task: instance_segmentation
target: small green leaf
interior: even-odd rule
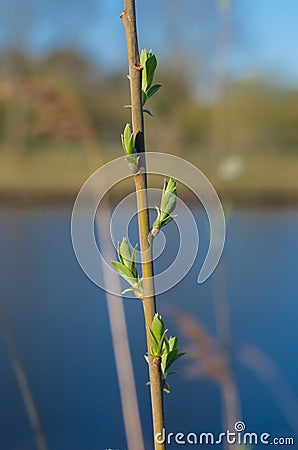
[[[128,155],[126,158],[127,163],[132,166],[133,166],[136,170],[138,166],[139,156],[136,155],[138,154],[134,154],[132,155]]]
[[[126,155],[130,155],[134,154],[134,136],[131,125],[129,124],[128,123],[125,127],[123,134],[121,134],[121,139],[124,152]]]
[[[163,353],[164,339],[165,341],[166,335],[167,330],[165,330],[158,343],[158,345],[156,349],[155,355],[161,357],[162,357]]]
[[[157,312],[154,316],[151,326],[151,329],[154,334],[154,336],[156,336],[158,340],[160,340],[164,332],[164,325],[162,317]]]
[[[178,349],[178,337],[170,337],[168,341],[169,343],[169,347],[171,351],[175,349]]]
[[[168,182],[165,180],[163,191],[163,192],[161,203],[161,207],[160,208],[162,213],[166,213],[168,215],[172,214],[176,206],[177,195],[176,194],[176,180],[172,178],[170,178]]]
[[[126,144],[127,148],[127,154],[130,155],[134,154],[135,149],[134,148],[134,135],[132,132]]]
[[[147,53],[146,49],[143,49],[141,53],[140,60],[142,67],[143,65],[142,76],[142,89],[146,94],[148,90],[149,90],[151,86],[153,81],[154,75],[157,65],[157,60],[151,49],[148,53]]]
[[[170,367],[174,362],[185,354],[186,353],[178,353],[178,349],[168,353],[166,360],[165,366],[165,370],[163,371],[167,372]]]
[[[166,336],[164,341],[165,349],[165,353],[168,353],[170,350],[169,341],[167,337]]]
[[[154,75],[157,65],[157,60],[155,56],[155,55],[152,54],[152,50],[151,49],[151,54],[147,59],[145,67],[146,67],[146,74],[147,76],[145,93],[151,86],[153,81]],[[148,53],[147,57],[149,55]]]
[[[165,215],[162,220],[162,224],[161,225],[162,227],[165,226],[174,220],[174,216],[171,216]]]
[[[121,242],[122,243],[118,242],[117,250],[119,261],[111,261],[116,270],[132,287],[123,291],[123,294],[129,292],[133,291],[138,298],[143,298],[143,283],[142,278],[139,277],[136,266],[136,258],[137,244],[132,251],[127,238],[125,236]]]
[[[168,180],[164,180],[163,193],[162,192],[161,206],[157,210],[158,214],[156,219],[153,224],[151,233],[154,237],[158,233],[159,229],[164,226],[171,222],[175,217],[171,214],[175,209],[177,200],[176,187],[176,181],[173,177]]]
[[[134,276],[130,269],[120,262],[116,261],[112,261],[112,263],[118,273],[127,281],[128,281],[131,286],[135,286],[137,283],[137,281]]]
[[[157,348],[158,344],[158,341],[156,337],[152,331],[150,327],[149,328],[149,332],[151,340],[152,347],[154,347],[154,349]]]
[[[150,353],[149,356],[154,357],[160,357],[160,363],[161,375],[164,385],[164,391],[169,392],[170,390],[168,385],[166,382],[167,377],[176,372],[169,372],[168,370],[173,363],[178,359],[186,353],[178,353],[178,337],[171,337],[168,339],[166,335],[167,331],[164,326],[164,323],[161,316],[156,312],[152,321],[151,327],[148,329],[150,337],[151,343]],[[145,355],[146,360],[150,365],[150,359]],[[165,187],[167,187],[167,183],[165,183]]]
[[[143,112],[146,113],[152,117],[154,117],[154,115],[151,110],[147,109],[143,109]]]
[[[121,244],[119,241],[118,244],[117,251],[119,259],[122,264],[128,268],[133,275],[135,279],[138,279],[138,275],[136,267],[136,258],[137,244],[134,248],[132,252],[127,237],[123,237]]]
[[[159,84],[154,84],[156,85],[151,86],[147,92],[146,91],[147,99],[148,99],[154,95],[160,88],[163,85]]]
[[[147,53],[146,49],[142,49],[140,57],[140,62],[143,67],[145,66],[146,61],[147,57]]]
[[[131,271],[132,261],[132,255],[129,243],[127,238],[125,237],[124,237],[119,245],[119,242],[118,245],[118,255],[124,265],[125,264]]]
[[[128,122],[125,127],[123,135],[124,137],[124,141],[126,145],[129,140],[132,133],[132,129],[130,124]]]
[[[152,323],[150,328],[149,326],[149,332],[151,339],[152,346],[151,348],[151,352],[153,356],[157,356],[161,357],[163,352],[164,342],[166,338],[166,334],[167,330],[164,329],[164,324],[161,316],[157,313],[156,313],[154,317]]]

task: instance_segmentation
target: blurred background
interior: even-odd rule
[[[195,281],[208,244],[207,220],[198,204],[185,189],[184,196],[202,230],[202,252],[186,277],[172,290],[160,296],[160,310],[169,317],[169,329],[181,337],[181,348],[188,351],[188,357],[176,363],[178,373],[172,381],[173,393],[166,397],[167,427],[172,432],[222,431],[242,419],[250,431],[298,438],[298,366],[294,348],[297,341],[298,112],[297,5],[294,1],[277,2],[249,0],[138,0],[137,5],[140,48],[152,49],[159,59],[156,80],[164,86],[149,104],[156,117],[145,117],[147,150],[176,154],[197,165],[213,183],[227,211],[227,241],[223,257],[214,275],[200,287]],[[0,30],[0,246],[1,250],[0,293],[0,350],[1,362],[0,450],[90,450],[112,448],[129,449],[123,419],[105,294],[88,280],[78,265],[71,246],[70,229],[71,209],[79,188],[92,172],[106,162],[123,155],[119,136],[129,119],[129,91],[125,35],[119,15],[123,7],[121,0],[47,1],[29,0],[22,2],[1,0]],[[151,450],[151,428],[146,366],[144,362],[145,342],[141,305],[133,300],[126,300],[125,307],[145,448]],[[156,264],[158,272],[172,261],[175,244],[175,227],[172,223],[166,231],[170,250]],[[114,187],[111,193],[114,202],[132,190],[132,183]],[[136,241],[136,224],[133,220],[130,226],[132,241]]]

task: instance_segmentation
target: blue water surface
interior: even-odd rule
[[[94,450],[127,448],[121,410],[121,405],[104,291],[90,282],[77,263],[72,247],[70,233],[71,208],[65,207],[23,209],[1,208],[0,213],[0,246],[1,250],[0,295],[1,308],[8,324],[31,389],[49,450]],[[158,302],[159,310],[167,316],[167,326],[173,334],[179,334],[182,349],[188,345],[171,313],[172,308],[186,312],[216,338],[218,331],[216,320],[216,304],[223,302],[230,318],[231,339],[224,343],[230,357],[233,374],[241,399],[242,417],[248,430],[260,433],[267,432],[274,436],[291,436],[296,438],[297,428],[298,365],[296,348],[298,340],[297,314],[298,310],[297,260],[298,250],[298,210],[236,210],[228,220],[226,245],[222,259],[215,273],[201,286],[196,281],[208,245],[207,220],[199,209],[193,208],[194,215],[199,224],[200,236],[200,251],[195,263],[185,278],[169,291],[160,295]],[[176,365],[177,374],[171,380],[172,393],[164,398],[168,431],[184,433],[210,431],[217,433],[223,430],[220,386],[211,379],[204,377],[188,378],[186,369],[191,362],[183,357]],[[0,353],[1,365],[0,388],[0,450],[36,450],[36,445],[14,374],[4,338],[0,329]],[[151,419],[147,381],[148,377],[146,363],[143,356],[146,351],[141,302],[127,298],[125,308],[146,449],[151,450]],[[156,271],[162,271],[173,259],[177,250],[177,231],[173,222],[165,231],[167,241],[164,253],[156,260]],[[265,359],[253,363],[257,366],[254,370],[246,364],[244,350],[248,344],[258,349]],[[133,238],[136,232],[136,223],[132,221],[129,232]],[[182,445],[172,444],[168,448],[180,449]],[[182,448],[196,448],[184,444]]]

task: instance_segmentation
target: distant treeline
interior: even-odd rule
[[[129,120],[129,111],[123,107],[129,103],[129,90],[125,71],[121,73],[108,74],[101,68],[92,64],[88,59],[81,55],[70,51],[62,51],[35,58],[19,53],[7,53],[0,55],[0,135],[1,147],[13,151],[31,151],[55,142],[82,143],[101,142],[103,149],[119,145],[119,136],[125,123]],[[262,79],[250,79],[229,83],[225,80],[218,80],[214,90],[218,95],[199,95],[195,85],[188,80],[193,78],[173,70],[165,71],[162,64],[156,79],[164,85],[159,95],[152,99],[150,107],[157,118],[146,118],[149,148],[153,150],[161,150],[177,153],[183,150],[191,152],[199,148],[201,152],[217,149],[227,153],[258,152],[262,151],[291,152],[298,152],[298,91],[271,84]]]

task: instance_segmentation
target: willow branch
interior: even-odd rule
[[[156,450],[165,450],[165,444],[158,443],[155,438],[158,434],[163,432],[164,425],[163,402],[163,390],[161,377],[160,362],[158,358],[153,360],[150,356],[151,348],[151,342],[149,332],[149,328],[156,312],[156,304],[154,290],[154,278],[151,247],[148,238],[150,230],[149,221],[148,205],[146,189],[147,183],[145,153],[144,125],[141,84],[142,86],[142,67],[140,63],[137,34],[135,6],[135,0],[124,0],[124,11],[120,16],[123,22],[126,34],[128,54],[130,85],[131,98],[132,126],[135,139],[135,148],[140,157],[139,164],[140,169],[134,176],[137,201],[138,221],[144,296],[142,300],[144,312],[146,329],[147,344],[149,360],[149,369],[152,409],[154,436],[154,444]]]

